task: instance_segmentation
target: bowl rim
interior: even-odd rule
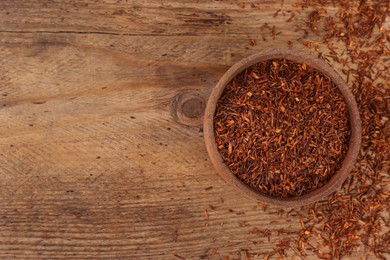
[[[295,207],[310,204],[325,198],[340,188],[347,177],[353,168],[359,154],[361,143],[361,121],[356,101],[352,92],[338,73],[328,64],[324,61],[320,59],[299,51],[290,49],[269,49],[249,56],[239,61],[229,68],[222,76],[212,91],[207,102],[204,117],[204,136],[206,148],[210,159],[215,168],[225,181],[246,197],[268,204],[285,207]],[[340,168],[327,184],[302,196],[287,198],[280,198],[264,194],[249,187],[231,172],[229,168],[225,165],[216,145],[214,131],[214,116],[217,102],[222,94],[225,87],[232,79],[246,68],[262,61],[270,60],[271,59],[285,59],[300,63],[304,63],[315,69],[320,71],[334,82],[342,94],[348,108],[351,133],[347,153]]]

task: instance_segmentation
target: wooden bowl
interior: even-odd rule
[[[336,71],[329,65],[320,59],[312,57],[304,53],[296,51],[284,49],[271,49],[253,55],[243,59],[232,66],[221,78],[213,90],[208,100],[205,112],[204,121],[204,137],[207,150],[212,163],[223,179],[243,195],[261,202],[274,205],[286,207],[295,207],[309,204],[324,199],[332,193],[341,188],[343,183],[350,173],[357,159],[361,144],[361,122],[356,102],[352,93],[346,84]],[[287,198],[279,198],[264,194],[249,187],[233,174],[225,164],[219,152],[215,141],[214,128],[214,117],[217,103],[226,85],[237,75],[245,69],[259,62],[271,59],[287,59],[299,63],[304,63],[330,77],[341,92],[347,105],[349,112],[351,131],[351,135],[348,150],[340,168],[327,184],[302,196]]]

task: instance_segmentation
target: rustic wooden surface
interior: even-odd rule
[[[273,235],[281,228],[294,232],[299,230],[299,218],[295,216],[277,215],[280,209],[270,207],[266,212],[255,202],[242,197],[228,186],[215,171],[208,159],[200,127],[190,127],[179,124],[172,118],[172,103],[176,95],[189,91],[196,91],[207,94],[227,68],[242,58],[269,47],[288,47],[288,41],[292,42],[294,48],[310,52],[302,43],[302,31],[297,30],[304,22],[309,11],[293,8],[293,1],[228,1],[165,1],[149,0],[127,1],[17,1],[0,1],[0,123],[0,259],[57,258],[145,258],[150,259],[207,258],[220,259],[227,256],[231,259],[261,258],[272,252],[276,242],[268,239],[255,229],[269,229]],[[266,22],[275,26],[277,34],[273,40],[268,30],[260,28]],[[291,22],[287,22],[292,10],[297,14]],[[316,35],[308,35],[308,39],[316,40]],[[250,39],[256,40],[256,46],[250,45]],[[274,17],[278,9],[282,10]]]

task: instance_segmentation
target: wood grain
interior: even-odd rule
[[[306,16],[307,10],[294,9],[292,1],[253,1],[253,8],[248,1],[243,9],[238,1],[71,1],[9,1],[0,2],[0,187],[0,258],[5,259],[54,259],[58,258],[121,259],[139,258],[148,259],[208,258],[220,259],[227,255],[232,259],[244,259],[249,252],[260,259],[272,252],[276,242],[256,232],[249,233],[255,228],[268,229],[275,235],[280,228],[293,232],[299,231],[299,216],[281,214],[280,209],[270,207],[266,212],[255,202],[242,197],[228,186],[215,171],[209,162],[200,128],[180,125],[172,118],[172,103],[176,95],[186,91],[198,91],[208,93],[223,73],[234,63],[246,56],[269,47],[287,47],[290,40],[296,48],[309,52],[302,44],[302,31],[298,30]],[[275,24],[277,35],[273,41],[268,30],[259,28],[265,23]],[[293,9],[297,15],[290,23],[285,22]],[[256,39],[257,45],[251,46],[249,39]],[[316,36],[310,34],[308,39],[316,40]],[[278,16],[273,16],[280,9]]]

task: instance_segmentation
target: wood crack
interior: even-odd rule
[[[69,30],[59,31],[26,31],[20,30],[16,31],[4,30],[0,30],[0,33],[11,33],[15,34],[26,33],[36,33],[65,34],[93,34],[108,35],[127,36],[154,36],[155,34],[146,34],[128,33],[124,33],[108,32],[104,32],[96,31],[98,32],[78,31],[73,31]],[[167,34],[167,35],[164,36],[172,36]]]
[[[230,37],[237,36],[246,35],[246,33],[244,32],[224,33],[226,32],[207,32],[197,33],[193,32],[173,33],[172,34],[166,33],[123,33],[113,32],[91,31],[74,31],[70,30],[50,31],[38,31],[16,30],[0,30],[0,33],[19,34],[70,34],[93,35],[103,35],[126,36],[138,36],[142,37],[155,36],[169,37],[176,36],[193,36],[197,37],[202,36],[225,36],[223,37],[230,36]]]

